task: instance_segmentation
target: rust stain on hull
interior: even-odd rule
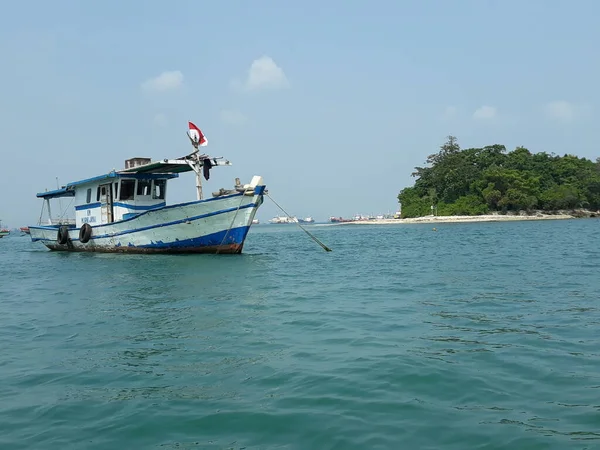
[[[52,251],[81,252],[112,253],[145,254],[233,254],[242,254],[243,244],[235,244],[195,247],[186,247],[178,248],[174,247],[168,248],[155,248],[133,247],[98,247],[92,246],[78,247],[70,246],[67,244],[63,245],[57,244],[45,244]]]

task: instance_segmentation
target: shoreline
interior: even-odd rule
[[[493,214],[473,216],[426,216],[413,218],[397,219],[382,219],[362,220],[340,223],[333,225],[367,225],[371,224],[378,225],[401,224],[438,223],[458,223],[481,222],[495,222],[518,221],[545,220],[564,220],[581,218],[575,215],[563,213],[557,214],[542,214],[520,215],[509,215]]]

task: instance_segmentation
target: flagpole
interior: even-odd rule
[[[203,200],[203,194],[201,176],[201,171],[202,165],[200,162],[200,155],[198,151],[198,146],[201,145],[205,146],[207,143],[206,137],[203,134],[198,127],[195,126],[192,122],[188,122],[188,127],[189,127],[187,135],[191,143],[195,149],[195,162],[192,167],[196,174],[197,200]]]
[[[196,175],[197,199],[198,200],[202,200],[203,198],[202,183],[201,178],[201,174],[200,167],[201,169],[199,158],[199,154],[196,154],[196,159],[197,161],[196,168],[197,166]]]

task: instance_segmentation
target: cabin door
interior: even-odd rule
[[[100,192],[101,214],[101,220],[103,224],[113,222],[113,204],[112,187],[112,183],[107,184],[99,185]]]

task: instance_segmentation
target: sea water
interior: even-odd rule
[[[53,253],[19,233],[0,239],[0,448],[5,449],[470,449],[600,449],[600,223],[599,219],[502,223],[305,226],[334,251],[327,253],[295,225],[260,225],[252,228],[242,255],[147,255]]]

